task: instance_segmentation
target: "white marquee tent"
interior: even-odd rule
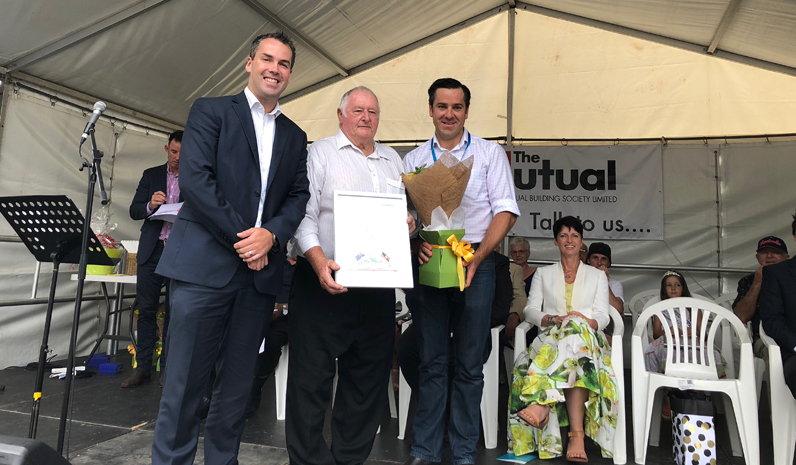
[[[790,134],[796,132],[796,4],[783,0],[637,0],[481,1],[255,0],[125,0],[93,1],[11,0],[0,6],[0,76],[3,93],[0,117],[0,195],[66,194],[81,207],[85,201],[85,177],[78,170],[76,143],[94,100],[105,100],[110,106],[97,128],[98,144],[105,152],[104,168],[117,239],[137,239],[138,226],[126,213],[142,169],[163,162],[164,135],[182,125],[195,98],[237,93],[246,85],[243,67],[251,39],[262,32],[285,30],[299,43],[296,67],[283,101],[283,111],[306,130],[311,141],[331,135],[338,129],[334,112],[342,92],[357,85],[368,85],[379,95],[383,111],[378,138],[389,142],[426,140],[433,130],[426,112],[426,89],[431,81],[446,74],[462,80],[474,91],[468,128],[479,135],[517,144],[552,144],[564,139],[601,139],[587,143],[652,143],[667,138],[663,150],[665,241],[612,242],[614,262],[753,269],[753,242],[769,233],[790,238],[789,222],[796,198],[790,177],[796,165]],[[36,359],[45,305],[17,305],[14,301],[30,299],[35,262],[21,243],[0,242],[0,368]],[[714,296],[732,290],[739,274],[689,273],[692,291]],[[50,342],[55,354],[65,354],[73,304],[58,304]],[[617,270],[613,274],[625,283],[626,296],[657,285],[660,271]],[[80,348],[85,352],[101,328],[100,305],[87,301],[81,317]],[[550,240],[533,240],[533,258],[554,259]],[[75,286],[63,272],[58,296],[74,296]],[[37,297],[45,296],[50,274],[44,266]],[[13,234],[9,226],[0,221],[0,239]],[[744,140],[725,136],[764,136]]]

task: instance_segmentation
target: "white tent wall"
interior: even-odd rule
[[[668,266],[674,269],[683,266],[747,268],[752,271],[759,266],[755,259],[756,243],[760,238],[775,234],[787,242],[792,254],[796,253],[796,243],[791,241],[791,216],[796,208],[796,193],[792,188],[792,175],[796,170],[796,142],[732,142],[728,144],[717,143],[690,145],[668,145],[662,148],[665,237],[663,241],[604,241],[611,246],[613,263],[651,264]],[[724,274],[720,287],[717,273],[699,272],[683,272],[691,292],[714,298],[736,290],[737,282],[743,274]],[[610,275],[623,283],[626,301],[640,291],[659,287],[663,271],[613,269]],[[531,260],[558,260],[558,253],[551,239],[531,239]],[[717,181],[721,194],[717,205]],[[585,243],[593,242],[585,232]],[[719,160],[718,181],[714,178]],[[720,207],[721,221],[717,216]],[[722,245],[719,249],[719,233]]]
[[[796,127],[796,77],[536,13],[519,10],[516,17],[513,137],[546,139],[605,138],[643,138],[792,133]],[[467,126],[476,134],[486,137],[505,136],[508,63],[508,13],[501,13],[405,55],[282,105],[282,110],[307,132],[310,141],[333,135],[337,130],[336,107],[344,91],[359,85],[369,86],[379,97],[382,110],[378,140],[416,140],[429,138],[433,129],[427,110],[427,88],[437,77],[452,76],[464,82],[472,90],[472,102]]]
[[[81,111],[24,89],[9,89],[6,94],[4,126],[0,143],[0,196],[17,195],[67,195],[82,211],[85,207],[87,180],[87,171],[80,172],[77,143],[87,118]],[[140,225],[130,219],[128,209],[143,169],[165,162],[164,146],[166,139],[163,133],[146,134],[132,126],[125,128],[118,122],[112,125],[104,117],[95,125],[98,147],[105,152],[102,168],[111,203],[111,222],[119,224],[111,234],[115,239],[137,239]],[[37,359],[45,318],[46,304],[0,307],[0,368],[28,363]],[[0,242],[0,300],[7,301],[30,299],[36,261],[22,243]],[[87,354],[98,336],[104,322],[104,303],[97,301],[83,302],[78,339],[78,354]],[[49,347],[62,359],[67,354],[74,302],[55,304]],[[71,278],[70,264],[63,264],[60,269],[56,295],[60,297],[75,297],[76,284]],[[52,275],[51,264],[42,264],[37,297],[46,299]],[[96,283],[86,283],[84,295],[99,294],[100,286]],[[15,234],[4,219],[0,224],[0,236],[9,236]],[[94,200],[94,212],[101,207],[97,193]],[[84,156],[90,157],[90,146],[87,142],[83,150]]]
[[[381,140],[415,140],[428,139],[433,133],[433,125],[428,113],[428,86],[436,79],[442,77],[454,77],[466,83],[472,93],[471,110],[467,126],[476,134],[484,136],[497,136],[506,134],[506,102],[508,71],[508,24],[506,14],[499,14],[384,64],[348,78],[321,90],[282,105],[283,112],[297,123],[307,132],[310,141],[336,135],[339,126],[336,111],[342,96],[349,89],[362,85],[369,87],[380,98],[381,118],[377,136]]]
[[[717,135],[791,133],[796,127],[796,77],[765,70],[658,43],[521,10],[517,16],[514,107],[514,138],[633,138]]]

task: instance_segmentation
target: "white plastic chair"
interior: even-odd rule
[[[763,381],[766,376],[766,364],[763,359],[755,356],[754,361],[754,366],[758,406],[760,401]],[[737,296],[737,292],[731,292],[715,298],[715,303],[733,312],[732,305]],[[725,350],[732,349],[734,355],[734,348],[739,347],[740,343],[737,338],[731,337],[731,346],[725,348],[724,342],[726,334],[733,335],[726,323],[722,330],[722,353],[724,356]],[[749,333],[750,339],[753,335],[751,321],[746,324],[748,335]],[[733,365],[733,374],[734,372],[734,363]],[[730,376],[730,371],[727,375]]]
[[[717,334],[716,342],[720,352],[726,361],[725,372],[727,378],[735,378],[735,358],[732,344],[733,338],[731,337],[732,332],[726,320],[721,332]],[[642,313],[650,306],[660,302],[659,294],[646,301],[643,308]],[[648,329],[646,333],[647,337],[647,344],[653,341],[652,333],[653,329],[652,318],[648,323]],[[697,294],[692,294],[691,298],[699,299],[703,301],[716,303],[713,299]]]
[[[794,443],[796,443],[796,401],[793,396],[785,381],[780,348],[773,339],[767,335],[760,324],[760,336],[768,351],[768,383],[772,408],[771,415],[773,437],[774,465],[792,465],[794,460]]]
[[[660,298],[660,289],[649,289],[638,293],[632,297],[627,305],[629,310],[632,315],[632,326],[635,327],[638,317],[642,312],[647,304],[647,302],[654,298]]]
[[[499,380],[499,362],[500,340],[500,332],[505,328],[504,324],[491,328],[491,343],[492,345],[490,355],[483,367],[484,380],[484,384],[480,406],[486,449],[495,449],[497,446],[498,424],[498,416],[499,404],[498,400]]]
[[[286,389],[288,373],[289,353],[289,344],[282,347],[282,352],[274,374],[275,381],[276,401],[276,414],[277,420],[285,420]]]
[[[480,406],[486,449],[493,449],[497,448],[498,416],[499,403],[498,398],[498,379],[500,341],[498,337],[505,326],[501,325],[491,329],[491,336],[492,348],[488,359],[483,368],[484,384]],[[399,391],[399,406],[398,411],[399,427],[398,438],[403,440],[405,436],[406,425],[411,394],[411,390],[401,372]],[[402,326],[402,333],[408,327],[409,322],[405,322]]]
[[[622,315],[614,308],[609,306],[611,319],[613,320],[614,326],[612,337],[611,354],[612,367],[615,373],[615,380],[617,387],[617,396],[619,400],[617,407],[617,421],[614,439],[614,451],[613,464],[627,464],[626,437],[625,387],[623,359],[624,361],[623,346],[624,323]],[[515,365],[526,346],[526,334],[531,328],[531,324],[525,320],[516,329],[514,342],[515,350]],[[509,373],[509,385],[513,384]]]
[[[732,311],[732,304],[738,295],[735,291],[731,293],[723,294],[715,299],[714,302],[718,305],[722,306],[722,307]]]
[[[724,399],[733,455],[739,454],[737,442],[741,444],[747,464],[759,465],[759,436],[756,403],[745,401],[755,395],[752,344],[744,326],[733,313],[713,303],[693,298],[674,298],[652,305],[641,314],[634,328],[631,340],[633,415],[635,462],[641,464],[645,462],[648,442],[658,444],[660,432],[660,421],[651,421],[654,411],[660,413],[662,398],[661,388],[681,388],[717,392],[728,396]],[[644,350],[648,322],[654,315],[665,322],[662,311],[668,311],[675,323],[674,308],[678,308],[681,313],[690,312],[693,330],[690,336],[682,336],[667,325],[662,325],[667,343],[667,360],[665,374],[645,371]],[[712,350],[719,328],[726,319],[732,327],[741,341],[739,379],[719,379],[716,370],[716,361]],[[701,331],[696,331],[699,308],[703,311]],[[683,333],[688,333],[685,324],[686,318],[681,318]],[[691,354],[682,359],[680,354]]]

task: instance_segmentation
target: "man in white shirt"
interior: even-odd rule
[[[624,302],[623,287],[621,283],[610,276],[609,268],[611,267],[611,249],[609,245],[601,242],[596,242],[589,245],[586,261],[587,264],[604,272],[608,278],[609,292],[609,302],[621,315],[624,310]]]
[[[469,112],[470,90],[456,79],[444,78],[434,82],[429,89],[429,114],[435,126],[435,133],[432,139],[406,155],[404,162],[405,171],[410,172],[423,165],[431,166],[445,150],[460,160],[470,157],[474,158],[470,179],[461,205],[466,213],[464,240],[472,243],[476,250],[474,258],[467,265],[465,291],[456,288],[439,289],[417,284],[414,291],[417,304],[412,310],[421,356],[418,396],[418,406],[413,425],[414,444],[407,464],[419,465],[442,460],[441,456],[448,391],[448,357],[456,357],[455,370],[450,392],[450,416],[448,427],[453,463],[459,465],[475,462],[479,433],[480,403],[483,387],[483,349],[489,333],[491,305],[495,290],[495,264],[492,251],[513,225],[520,213],[515,198],[513,181],[506,153],[499,145],[470,134],[464,127]],[[429,244],[421,243],[418,253],[419,263],[427,262],[432,250]],[[453,332],[453,354],[448,353],[449,341]]]
[[[286,405],[286,441],[291,464],[328,465],[365,462],[371,450],[387,394],[386,386],[390,376],[394,338],[395,294],[392,288],[345,288],[334,281],[333,273],[341,268],[334,262],[334,190],[400,194],[404,192],[400,176],[403,171],[400,157],[392,148],[376,143],[374,139],[379,123],[380,108],[375,93],[364,87],[357,87],[344,94],[337,112],[340,129],[337,135],[317,141],[308,148],[308,172],[311,196],[304,218],[295,235],[302,256],[298,257],[290,297],[288,330],[291,337]],[[323,433],[325,414],[329,403],[335,371],[339,375],[331,422],[332,446],[327,446]],[[410,231],[414,229],[414,218],[407,216]]]
[[[618,280],[611,278],[609,270],[611,263],[611,249],[609,245],[601,242],[595,242],[588,247],[588,251],[585,263],[602,271],[603,271],[608,279],[609,291],[609,304],[622,315],[624,311],[624,297],[622,284]],[[612,344],[613,324],[612,319],[603,331],[609,343]]]

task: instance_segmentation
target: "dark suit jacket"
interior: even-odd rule
[[[148,220],[147,207],[154,193],[158,191],[167,193],[167,163],[159,166],[153,167],[145,170],[140,181],[129,210],[131,218],[135,220],[144,220],[144,224],[142,225],[137,256],[137,264],[144,264],[150,257],[158,240],[164,222],[159,220]],[[182,195],[180,195],[180,201],[182,201]]]
[[[181,148],[180,173],[180,189],[185,201],[172,230],[157,270],[158,274],[175,279],[214,288],[221,288],[229,283],[242,261],[232,245],[240,240],[238,233],[254,227],[262,188],[256,135],[246,95],[242,92],[234,96],[199,99],[193,104],[186,125]],[[286,246],[305,214],[306,203],[310,197],[306,166],[306,134],[283,114],[276,119],[275,135],[261,226],[275,234],[281,247],[277,253],[269,255],[269,265],[254,274],[254,284],[259,292],[276,295],[281,290]]]
[[[792,352],[796,345],[796,257],[777,264],[763,267],[763,279],[762,286],[758,301],[764,330],[771,337],[776,341],[783,351],[783,355],[787,352]]]

